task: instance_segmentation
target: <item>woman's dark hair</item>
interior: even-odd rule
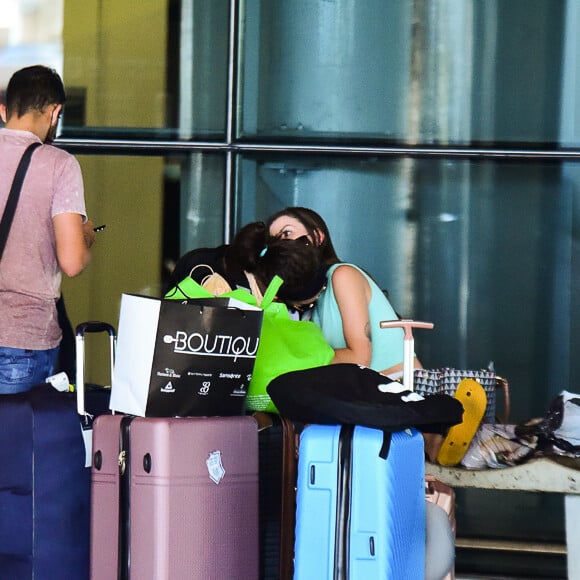
[[[7,86],[5,95],[7,115],[9,118],[13,115],[20,117],[29,112],[34,111],[42,112],[48,105],[55,105],[64,104],[66,98],[64,86],[61,78],[55,70],[42,65],[35,65],[18,70],[13,74]]]
[[[227,250],[226,257],[226,266],[230,263],[237,264],[243,270],[254,273],[261,250],[267,243],[269,237],[268,230],[264,222],[252,222],[242,227],[238,232]]]
[[[321,263],[329,266],[341,261],[337,255],[331,240],[330,233],[326,224],[322,217],[317,213],[309,208],[301,207],[288,207],[271,216],[266,223],[268,230],[274,221],[281,217],[287,216],[298,220],[305,228],[309,236],[317,245],[319,251]],[[322,242],[320,240],[319,231],[323,236]]]
[[[226,262],[232,261],[239,264],[243,269],[255,275],[257,281],[263,292],[276,274],[285,281],[278,292],[278,299],[297,301],[309,299],[317,294],[322,288],[326,281],[326,268],[321,265],[318,249],[305,236],[297,240],[288,240],[269,235],[267,225],[263,222],[254,222],[245,226],[237,233],[228,251]]]

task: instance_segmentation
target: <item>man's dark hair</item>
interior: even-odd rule
[[[66,99],[65,91],[62,79],[54,69],[41,65],[35,65],[18,70],[13,74],[6,89],[5,101],[8,117],[14,115],[20,117],[29,112],[34,111],[42,112],[49,105],[63,104]]]

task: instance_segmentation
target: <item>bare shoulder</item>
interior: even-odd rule
[[[341,264],[336,268],[332,274],[332,281],[335,292],[341,288],[360,288],[366,291],[371,288],[370,287],[365,277],[360,270],[349,264]]]
[[[349,264],[340,264],[336,268],[332,274],[332,279],[333,283],[357,283],[366,282],[364,275],[358,269],[353,266]]]

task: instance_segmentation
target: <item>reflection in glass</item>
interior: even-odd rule
[[[180,255],[189,250],[199,247],[210,247],[220,245],[224,239],[224,208],[223,195],[225,176],[225,163],[223,155],[197,154],[190,155],[181,165],[180,196],[181,203],[179,212],[180,220]]]
[[[24,2],[16,0],[10,0],[2,2],[2,16],[0,20],[0,93],[5,89],[8,82],[13,73],[23,67],[38,64],[43,64],[55,69],[62,75],[63,63],[63,44],[62,40],[63,20],[63,6],[64,0],[36,0],[32,2]]]
[[[571,291],[580,281],[567,258],[573,252],[573,196],[580,182],[577,171],[567,171],[564,180],[561,164],[549,163],[533,166],[517,163],[421,160],[297,158],[287,159],[245,157],[241,170],[238,224],[265,217],[288,205],[303,205],[318,211],[327,221],[340,258],[365,267],[388,293],[400,315],[435,322],[434,334],[417,333],[418,352],[425,365],[479,368],[493,361],[498,371],[525,388],[514,390],[514,409],[520,419],[543,413],[553,395],[566,384],[571,374],[579,375],[578,361],[569,355],[567,345],[570,337]]]
[[[515,144],[560,143],[560,104],[577,117],[579,94],[574,82],[578,50],[578,0],[562,4],[540,0],[513,0],[509,2],[479,2],[466,0],[399,2],[395,0],[335,0],[331,2],[249,0],[244,4],[241,82],[242,106],[240,138],[267,137],[276,140],[383,140],[416,144],[510,143]],[[580,143],[579,131],[572,137]],[[570,81],[561,82],[563,73]]]
[[[179,33],[179,138],[190,139],[194,137],[224,138],[226,130],[226,117],[228,70],[228,40],[229,0],[181,0],[181,15]],[[168,63],[171,68],[176,59],[176,55],[168,54]],[[170,86],[167,91],[172,94],[174,87]]]
[[[75,113],[64,117],[63,137],[90,137],[131,139],[223,138],[225,132],[227,92],[229,0],[141,0],[138,10],[130,3],[96,3],[85,5],[69,1],[65,2],[64,37],[65,48],[64,79],[71,96],[69,107]]]
[[[197,247],[222,244],[224,218],[221,197],[224,179],[224,163],[222,155],[195,153],[190,155],[180,154],[166,157],[90,155],[78,155],[84,178],[88,216],[97,224],[107,224],[106,229],[98,234],[93,248],[91,265],[80,277],[63,280],[63,292],[66,297],[68,311],[74,324],[86,320],[102,320],[117,324],[120,298],[124,292],[160,297],[172,282],[171,275],[175,261],[187,250]],[[107,384],[108,367],[90,363],[90,367],[103,384]],[[94,361],[108,360],[104,357],[90,357]]]
[[[387,2],[383,0],[320,2],[301,0],[290,2],[275,2],[251,0],[245,3],[243,47],[242,86],[243,104],[241,130],[242,136],[265,135],[280,138],[296,138],[318,136],[363,135],[397,137],[405,133],[406,120],[402,106],[408,82],[410,29],[400,24],[410,21],[410,3]]]

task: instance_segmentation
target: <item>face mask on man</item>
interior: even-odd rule
[[[56,138],[59,120],[61,115],[62,107],[56,106],[53,110],[51,114],[51,124],[48,130],[44,143],[51,144],[54,140]]]

